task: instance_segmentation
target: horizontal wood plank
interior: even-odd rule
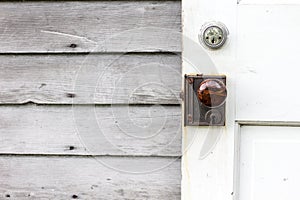
[[[78,55],[0,55],[0,104],[19,104],[31,102],[42,104],[144,104],[180,104],[181,72],[181,55],[165,54],[100,54]]]
[[[153,52],[170,51],[181,52],[181,34],[181,8],[180,1],[86,1],[88,2],[80,1],[64,1],[60,2],[56,1],[20,2],[12,1],[14,2],[0,2],[0,53],[20,53],[37,52],[42,53],[57,52],[122,52],[141,51]]]
[[[177,156],[181,156],[181,110],[179,106],[120,106],[116,105],[112,106],[49,106],[23,105],[21,106],[0,106],[0,153],[5,154],[52,154],[56,155],[60,154],[69,155],[138,155]]]
[[[153,200],[161,199],[164,200],[171,199],[173,200],[180,199],[180,160],[175,160],[167,158],[112,158],[108,157],[93,159],[94,158],[60,157],[1,157],[0,158],[0,175],[1,179],[0,184],[0,195],[1,199],[32,199],[36,200],[57,199],[129,199],[142,200],[146,199]],[[140,173],[147,170],[152,171],[148,173]]]

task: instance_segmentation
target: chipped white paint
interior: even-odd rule
[[[183,58],[198,57],[200,61],[192,58],[187,60],[196,60],[191,68],[191,63],[183,62],[183,73],[191,73],[200,72],[206,74],[225,74],[227,78],[228,95],[227,104],[226,127],[219,127],[219,135],[216,139],[216,143],[209,144],[213,147],[210,154],[203,159],[199,159],[200,154],[203,144],[209,136],[210,128],[204,127],[184,127],[183,146],[185,153],[183,157],[182,172],[183,176],[182,185],[182,199],[187,200],[196,200],[200,199],[211,200],[223,200],[232,198],[233,177],[233,154],[234,104],[232,103],[235,99],[234,97],[235,73],[234,69],[235,49],[235,41],[231,39],[236,37],[234,12],[236,1],[232,0],[224,0],[216,2],[209,0],[197,0],[187,1],[183,0],[183,32],[184,36],[195,42],[193,46],[184,41],[183,46]],[[228,41],[220,50],[212,51],[201,47],[198,41],[198,35],[202,25],[210,21],[219,21],[224,23],[228,28],[230,33]],[[211,62],[202,63],[201,59],[210,59]],[[195,52],[195,47],[199,50],[193,55],[189,52]]]
[[[0,199],[138,199],[170,199],[179,200],[181,196],[180,190],[181,118],[179,101],[181,73],[181,44],[180,40],[181,22],[180,1],[58,1],[52,2],[44,1],[0,2],[0,89],[0,144]],[[178,52],[177,56],[168,52]],[[79,79],[85,82],[75,82]]]
[[[6,156],[0,156],[0,163],[1,168],[0,173],[1,180],[0,183],[0,199],[33,199],[35,200],[42,199],[131,199],[142,200],[147,199],[151,200],[164,199],[180,200],[180,161],[169,163],[172,159],[164,158],[150,157],[101,157],[96,160],[91,157],[72,157],[56,156],[52,157],[16,156],[12,157]],[[124,173],[110,169],[102,164],[101,162],[109,163],[118,166],[122,169],[136,170],[137,171],[147,168],[156,168],[157,166],[169,164],[164,169],[149,173],[142,174]],[[11,198],[6,198],[8,194]]]
[[[180,156],[181,144],[181,114],[179,106],[152,106],[148,105],[132,106],[117,105],[112,108],[110,105],[102,106],[96,106],[91,105],[81,106],[77,106],[76,110],[82,114],[77,115],[76,122],[74,120],[72,106],[65,106],[55,105],[47,106],[22,105],[18,106],[0,106],[0,131],[1,135],[0,140],[0,153],[11,154],[32,154],[57,155],[61,154],[68,155],[130,155]],[[88,151],[87,147],[90,147],[89,139],[95,142],[92,151]],[[96,116],[98,123],[94,127],[91,121]],[[93,109],[93,115],[89,116],[87,111]],[[115,117],[112,113],[113,108],[115,111]]]
[[[126,104],[135,104],[139,103],[154,104],[179,104],[180,83],[181,75],[181,59],[180,55],[164,54],[166,55],[136,54],[127,55],[117,54],[105,54],[99,55],[92,54],[88,55],[22,55],[16,56],[4,55],[0,55],[0,85],[1,89],[0,104],[9,104],[33,102],[43,104],[72,104],[73,102],[77,104],[109,104],[113,103]],[[80,82],[78,80],[74,91],[75,82],[79,77],[84,79]]]
[[[135,50],[146,52],[150,52],[173,51],[180,52],[181,48],[180,37],[176,38],[170,37],[170,32],[180,32],[181,18],[180,7],[180,1],[146,1],[75,1],[71,2],[67,1],[46,2],[48,1],[32,2],[0,2],[0,19],[1,23],[0,34],[0,53],[20,53],[37,52],[41,53],[54,52],[58,53],[73,52],[95,52],[95,47],[98,52],[127,52],[130,45],[130,51]],[[144,28],[155,27],[152,31]],[[117,36],[113,41],[109,38]],[[134,33],[128,30],[138,30]]]
[[[53,31],[41,30],[42,33],[54,34],[68,37],[72,37],[77,38],[81,40],[85,40],[85,41],[97,44],[98,43],[85,37],[83,37],[75,35],[65,33],[61,32]]]

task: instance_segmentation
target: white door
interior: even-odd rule
[[[300,99],[299,62],[300,44],[300,0],[183,0],[183,74],[195,73],[212,74],[225,74],[227,78],[226,127],[193,127],[187,126],[183,128],[182,191],[182,200],[264,200],[268,199],[277,200],[296,200],[300,199]],[[229,37],[224,46],[217,50],[211,50],[202,46],[199,42],[198,35],[203,24],[213,21],[222,22],[229,29]]]

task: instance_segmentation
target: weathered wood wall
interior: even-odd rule
[[[181,2],[176,0],[170,1],[161,0],[153,1],[142,0],[138,1],[123,1],[0,1],[0,8],[0,176],[0,199],[161,199],[180,199],[181,170],[180,166],[181,144],[181,111],[179,98],[181,81]]]
[[[180,56],[169,54],[135,54],[128,55],[114,54],[66,55],[20,55],[16,56],[6,55],[0,55],[0,87],[1,89],[0,104],[15,104],[32,102],[42,104],[70,104],[73,102],[77,104],[109,104],[114,103],[125,104],[129,103],[134,104],[144,103],[149,104],[179,104],[179,100],[181,79],[180,62]],[[136,88],[144,85],[138,92],[133,92]],[[69,96],[76,91],[75,98]],[[147,86],[145,83],[154,83]]]

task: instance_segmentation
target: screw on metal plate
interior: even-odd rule
[[[212,49],[217,49],[223,46],[225,43],[229,34],[227,27],[222,23],[220,22],[210,22],[203,25],[200,31],[199,38],[200,43]]]

